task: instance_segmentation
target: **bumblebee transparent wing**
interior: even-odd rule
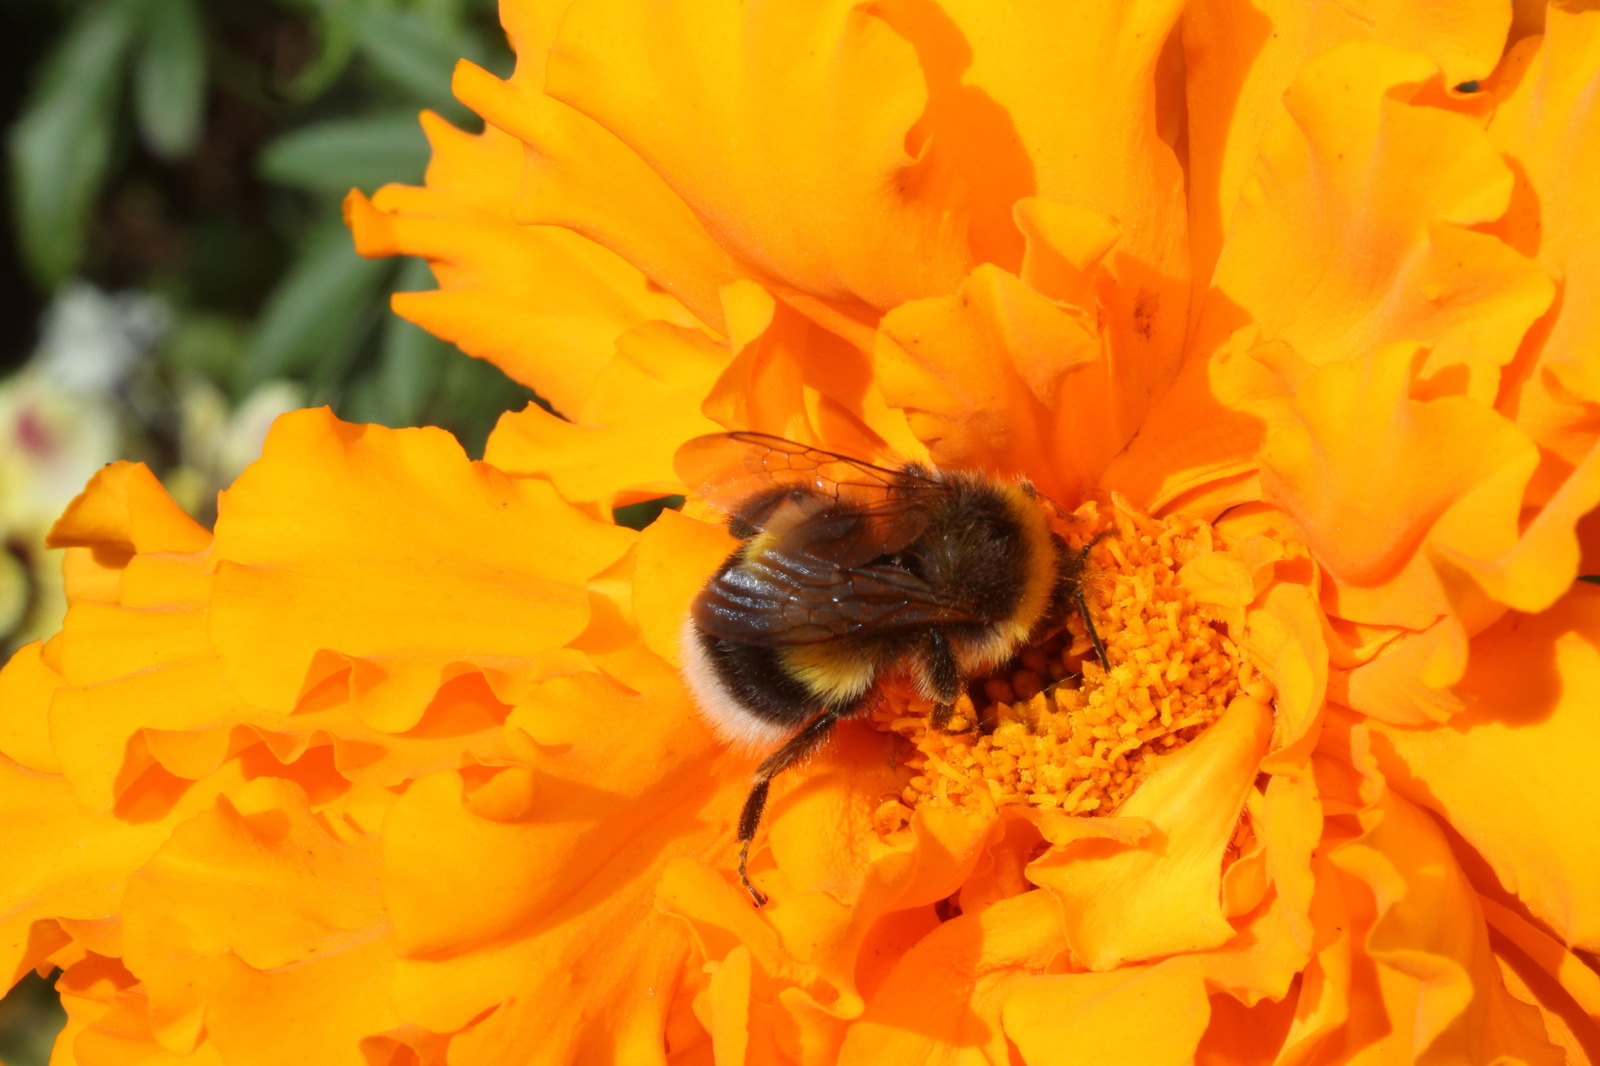
[[[785,498],[808,496],[872,506],[891,498],[948,491],[942,483],[909,469],[892,469],[770,435],[750,432],[734,432],[697,437],[680,448],[675,459],[675,469],[690,491],[758,530],[780,509]]]
[[[842,638],[933,626],[985,621],[971,606],[943,599],[921,578],[890,562],[844,569],[813,558],[769,552],[716,574],[693,604],[694,623],[710,635],[736,643],[772,647],[816,644]]]
[[[925,529],[927,510],[914,502],[890,499],[871,507],[845,507],[816,514],[779,533],[776,540],[715,575],[695,603],[695,623],[714,635],[734,642],[775,647],[817,643],[842,637],[930,626],[984,621],[975,605],[958,602],[939,592],[917,572],[914,558],[906,550]]]

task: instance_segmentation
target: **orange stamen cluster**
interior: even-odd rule
[[[1075,550],[1092,542],[1083,579],[1084,594],[1112,668],[1105,672],[1095,657],[1081,618],[1074,614],[1065,625],[1026,649],[998,675],[974,682],[960,699],[946,730],[929,729],[927,700],[890,691],[872,718],[876,726],[906,738],[916,751],[903,762],[913,774],[900,796],[885,805],[899,811],[920,805],[971,806],[986,796],[997,805],[1028,804],[1075,814],[1110,814],[1132,793],[1155,757],[1181,747],[1217,718],[1241,689],[1265,689],[1216,610],[1199,604],[1178,579],[1179,569],[1194,556],[1220,547],[1209,524],[1178,516],[1156,521],[1119,508],[1108,517],[1093,502],[1084,506],[1064,533]]]

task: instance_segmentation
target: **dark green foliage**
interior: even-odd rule
[[[175,306],[176,326],[159,355],[165,373],[204,375],[237,400],[265,381],[286,377],[304,384],[310,403],[332,403],[342,416],[400,426],[430,420],[479,443],[502,409],[525,404],[530,393],[389,313],[389,293],[431,288],[433,281],[424,264],[361,260],[340,221],[340,202],[352,186],[369,193],[388,182],[420,183],[430,151],[416,115],[426,107],[472,130],[479,122],[449,94],[452,70],[463,56],[504,74],[511,64],[490,0],[58,0],[27,0],[50,8],[59,32],[21,51],[42,56],[25,93],[8,106],[9,188],[17,252],[40,302],[60,283],[82,276],[107,289],[134,287],[159,292]],[[10,32],[11,12],[0,0],[0,33]],[[18,364],[26,350],[3,352],[5,365]]]

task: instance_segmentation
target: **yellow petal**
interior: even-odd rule
[[[230,1061],[261,1062],[288,1050],[329,1062],[359,1062],[359,1038],[398,1024],[382,990],[384,965],[392,949],[382,940],[386,924],[378,880],[378,841],[339,819],[317,819],[298,785],[266,778],[253,782],[176,828],[164,846],[130,880],[123,908],[127,963],[148,990],[155,1033],[164,1047],[184,1052],[205,1032]],[[307,1016],[297,1027],[289,1019]]]
[[[210,631],[230,683],[248,703],[287,713],[317,676],[308,672],[321,652],[349,657],[357,713],[375,727],[396,733],[415,725],[452,663],[466,663],[495,672],[502,697],[510,701],[533,680],[534,653],[564,645],[585,629],[590,611],[582,584],[623,555],[634,534],[587,518],[560,500],[548,482],[513,479],[487,465],[470,463],[450,436],[432,429],[394,431],[339,423],[324,410],[293,413],[277,421],[261,457],[220,499],[216,552],[220,560]]]
[[[1362,1032],[1376,1030],[1380,1052],[1400,1061],[1438,1062],[1493,1061],[1501,1054],[1525,1063],[1556,1065],[1561,1056],[1546,1038],[1536,1010],[1511,998],[1494,963],[1478,898],[1457,864],[1440,830],[1423,811],[1375,783],[1378,794],[1360,814],[1364,835],[1331,851],[1332,861],[1349,875],[1352,890],[1370,895],[1373,919],[1365,934],[1365,950],[1376,967],[1374,986],[1352,1003],[1369,1021],[1353,1023],[1343,1036],[1347,1047],[1372,1040]]]
[[[931,456],[938,465],[1031,476],[1046,494],[1062,500],[1078,499],[1118,444],[1109,421],[1109,384],[1097,329],[1083,313],[1054,304],[1000,269],[987,265],[979,267],[955,295],[912,301],[885,315],[874,361],[886,401],[906,411],[912,432],[929,444]]]
[[[998,902],[980,914],[963,915],[943,924],[907,953],[848,1032],[838,1060],[841,1066],[866,1066],[870,1064],[935,1062],[977,1065],[1007,1060],[1007,1037],[1022,1043],[1011,1031],[1009,1002],[1014,986],[1025,980],[1025,973],[1041,970],[1062,952],[1059,916],[1052,898],[1035,891]],[[1002,1010],[1009,1018],[1002,1028]]]
[[[1146,0],[1124,4],[992,3],[981,0],[953,0],[936,16],[927,5],[889,3],[885,15],[919,47],[930,83],[930,105],[924,122],[936,147],[942,139],[964,150],[966,169],[1010,172],[1019,145],[1031,170],[1033,195],[1086,208],[1115,226],[1121,236],[1106,265],[1118,284],[1107,291],[1104,317],[1120,380],[1128,387],[1118,398],[1117,425],[1136,426],[1176,371],[1188,319],[1187,211],[1182,170],[1158,123],[1158,110],[1183,94],[1179,78],[1164,79],[1157,63],[1182,5],[1172,0]],[[981,191],[991,179],[975,178],[967,182]],[[1015,260],[995,259],[1004,268],[1016,273]]]
[[[66,941],[53,919],[97,920],[119,913],[126,878],[162,845],[176,824],[210,804],[223,780],[192,789],[155,768],[132,787],[151,803],[145,807],[130,801],[126,821],[110,813],[90,813],[80,808],[64,778],[25,769],[6,759],[0,759],[0,846],[8,856],[27,856],[27,861],[13,863],[0,892],[0,971],[9,986]]]
[[[925,450],[907,428],[904,413],[886,406],[882,391],[863,350],[786,303],[779,303],[768,290],[747,280],[726,285],[721,292],[730,345],[735,355],[705,400],[703,413],[727,429],[753,429],[860,457],[874,457],[886,449],[904,459],[925,458]]]
[[[1242,696],[1194,742],[1163,760],[1119,811],[1119,816],[1146,819],[1158,828],[1150,842],[1130,848],[1099,841],[1084,841],[1053,852],[1029,866],[1029,877],[1061,899],[1067,938],[1075,955],[1092,970],[1108,970],[1128,961],[1219,946],[1235,934],[1221,908],[1221,856],[1231,837],[1265,751],[1271,728],[1270,709]]]
[[[731,0],[653,8],[636,0],[577,0],[568,11],[549,59],[545,89],[619,136],[683,199],[715,240],[759,275],[838,305],[883,310],[913,298],[951,290],[969,266],[966,224],[951,203],[953,188],[937,142],[915,159],[907,153],[908,133],[927,101],[923,77],[913,48],[880,20],[850,2],[788,3],[751,10]]]
[[[721,428],[701,413],[701,405],[728,361],[726,350],[709,342],[700,332],[654,322],[617,338],[615,356],[598,374],[585,401],[563,420],[532,404],[522,411],[502,415],[485,448],[485,461],[507,472],[548,478],[568,501],[596,503],[607,514],[613,507],[683,491],[672,469],[673,454],[685,441]]]
[[[363,255],[413,255],[427,259],[440,286],[435,291],[397,294],[392,302],[397,313],[476,356],[489,360],[567,413],[581,409],[594,380],[612,354],[617,336],[655,318],[687,325],[693,321],[677,301],[647,284],[643,275],[613,253],[565,228],[517,225],[510,217],[524,170],[524,146],[515,137],[491,125],[480,135],[466,134],[428,112],[422,122],[433,150],[425,187],[386,186],[370,200],[352,191],[345,212]]]
[[[679,301],[711,329],[723,330],[717,289],[742,276],[740,268],[709,235],[683,200],[631,149],[599,123],[543,93],[543,75],[523,74],[523,65],[508,83],[465,61],[458,66],[453,84],[455,95],[491,123],[515,136],[529,148],[529,179],[513,207],[515,223],[566,227],[615,253]]]
[[[1569,1062],[1583,1062],[1585,1053],[1592,1062],[1600,1053],[1600,995],[1600,975],[1557,940],[1505,906],[1485,897],[1480,900],[1492,933],[1491,941],[1508,987],[1517,998],[1532,1003],[1541,1012],[1549,1038],[1566,1051]]]
[[[1600,843],[1590,829],[1600,818],[1600,799],[1590,784],[1595,759],[1600,758],[1600,728],[1591,712],[1592,694],[1600,684],[1600,654],[1593,643],[1600,626],[1600,590],[1581,582],[1553,608],[1536,616],[1512,614],[1473,639],[1467,673],[1458,687],[1467,707],[1441,727],[1407,729],[1373,723],[1374,749],[1395,787],[1443,816],[1489,863],[1506,886],[1573,945],[1600,950]]]
[[[1561,302],[1538,360],[1566,390],[1586,400],[1600,398],[1600,380],[1592,361],[1593,338],[1600,329],[1600,197],[1582,176],[1600,165],[1600,126],[1596,120],[1595,86],[1600,76],[1600,12],[1558,6],[1547,14],[1545,37],[1496,110],[1488,131],[1493,144],[1514,159],[1520,179],[1511,210],[1498,230],[1515,246],[1536,257],[1562,284]],[[1538,388],[1537,374],[1528,373],[1527,387]]]
[[[647,647],[664,661],[679,665],[679,643],[689,604],[707,578],[734,549],[737,543],[722,525],[698,521],[668,510],[641,533],[637,550],[632,599],[640,637]]]
[[[144,464],[119,461],[100,469],[57,522],[47,542],[53,547],[93,547],[108,555],[163,551],[192,552],[204,549],[210,541],[210,533],[183,512]]]
[[[1486,77],[1500,57],[1511,11],[1496,0],[1468,0],[1443,6],[1422,0],[1373,0],[1335,5],[1306,4],[1285,0],[1201,0],[1185,6],[1182,24],[1188,109],[1188,168],[1192,254],[1196,279],[1205,281],[1230,228],[1241,189],[1255,166],[1260,141],[1282,113],[1282,97],[1300,70],[1309,62],[1342,43],[1375,40],[1425,54],[1441,68],[1446,86]]]
[[[682,924],[652,910],[651,895],[664,867],[679,856],[727,850],[726,822],[704,812],[735,809],[744,785],[712,761],[710,736],[696,721],[674,673],[653,656],[639,656],[627,672],[626,685],[592,672],[545,683],[510,718],[508,735],[527,734],[515,752],[520,765],[498,773],[520,775],[522,803],[489,796],[482,814],[476,810],[483,774],[442,774],[420,780],[399,800],[385,825],[384,889],[401,951],[395,994],[405,1016],[435,1032],[452,1032],[497,1009],[451,1043],[452,1061],[493,1063],[516,1057],[542,1063],[568,1062],[583,1053],[617,1061],[648,1061],[660,1052],[664,1019],[690,945]]]
[[[42,642],[35,641],[19,649],[0,671],[0,704],[5,710],[0,716],[0,754],[22,767],[50,774],[61,773],[60,760],[51,743],[48,712],[53,694],[63,683],[61,676],[41,660]]]
[[[1136,1063],[1140,1066],[1173,1066],[1194,1061],[1195,1049],[1209,1018],[1206,984],[1184,958],[1148,966],[1129,966],[1102,973],[1080,973],[1033,977],[1018,981],[1006,1002],[1003,1018],[1005,1031],[1031,1065],[1060,1066],[1086,1061]]]
[[[1349,359],[1399,341],[1425,344],[1431,349],[1418,373],[1440,395],[1465,395],[1493,403],[1501,372],[1534,319],[1548,307],[1553,290],[1545,271],[1498,239],[1468,228],[1500,217],[1510,200],[1513,175],[1479,126],[1465,116],[1409,102],[1437,69],[1425,56],[1374,43],[1343,45],[1305,66],[1285,97],[1288,114],[1262,139],[1261,160],[1246,183],[1190,349],[1195,357],[1211,351],[1242,324],[1256,322],[1263,340],[1283,340],[1314,366]]]
[[[1528,503],[1542,508],[1527,524],[1516,550],[1491,564],[1468,565],[1469,572],[1498,600],[1525,612],[1541,610],[1562,594],[1573,573],[1577,550],[1573,525],[1600,502],[1600,438],[1591,413],[1600,396],[1600,378],[1593,369],[1593,342],[1600,320],[1600,197],[1578,176],[1600,165],[1600,126],[1594,104],[1600,68],[1600,12],[1555,7],[1549,13],[1546,36],[1520,44],[1505,61],[1503,96],[1488,130],[1492,141],[1514,161],[1517,180],[1510,211],[1493,230],[1544,266],[1561,284],[1560,300],[1527,337],[1498,404],[1541,448],[1541,464],[1530,486]]]
[[[1297,519],[1311,552],[1341,586],[1372,587],[1390,582],[1427,542],[1470,558],[1494,558],[1516,543],[1523,491],[1538,457],[1524,435],[1490,407],[1462,395],[1425,401],[1409,398],[1417,352],[1409,345],[1396,345],[1365,358],[1319,367],[1301,382],[1291,404],[1298,421],[1270,432],[1262,451],[1262,484],[1268,498]],[[1428,623],[1431,617],[1365,617],[1340,600],[1337,613],[1363,622]],[[1442,615],[1450,605],[1438,593],[1413,608]]]

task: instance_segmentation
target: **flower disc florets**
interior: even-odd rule
[[[1091,500],[1059,528],[1071,551],[1088,550],[1081,589],[1110,664],[1109,672],[1096,661],[1082,616],[1075,614],[1031,644],[1001,670],[970,685],[945,731],[928,727],[929,704],[902,690],[888,690],[872,722],[906,739],[915,750],[902,762],[911,775],[900,796],[885,805],[882,822],[920,805],[971,806],[989,800],[997,805],[1026,804],[1079,815],[1110,814],[1135,790],[1155,759],[1195,739],[1241,693],[1270,704],[1272,687],[1260,678],[1231,634],[1225,611],[1199,601],[1182,579],[1186,564],[1223,546],[1207,522],[1176,516],[1158,520]]]

